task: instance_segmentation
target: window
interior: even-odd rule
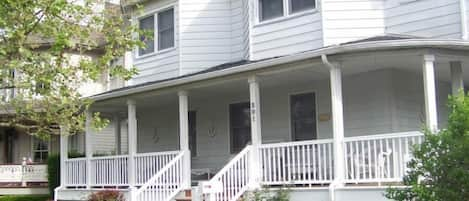
[[[191,152],[191,156],[193,157],[197,156],[197,140],[196,121],[196,111],[189,111],[188,117],[189,131],[189,148]]]
[[[33,161],[36,162],[40,163],[44,163],[46,162],[48,157],[49,147],[48,142],[45,141],[37,138],[33,136],[32,141],[33,141],[32,146]]]
[[[174,13],[173,9],[169,9],[158,14],[158,49],[161,50],[169,48],[174,46]]]
[[[295,13],[310,9],[314,9],[315,7],[315,0],[289,0],[290,2],[290,8],[289,12],[291,13]]]
[[[139,19],[139,28],[142,30],[149,31],[153,32],[153,38],[142,36],[140,36],[140,40],[145,43],[146,47],[139,49],[139,55],[143,55],[155,52],[156,47],[158,51],[174,47],[175,42],[174,35],[175,34],[174,29],[174,9],[172,8],[157,13],[153,15]],[[157,23],[155,24],[155,17]],[[157,27],[155,32],[155,26]],[[157,44],[154,42],[157,41]]]
[[[145,47],[143,48],[139,48],[139,55],[142,55],[154,52],[154,39],[150,37],[143,35],[139,37],[141,38],[140,39],[145,45]],[[154,17],[153,15],[140,19],[139,22],[139,27],[141,30],[148,31],[154,31]]]
[[[237,153],[243,149],[251,140],[251,128],[250,111],[250,107],[249,102],[239,103],[229,105],[230,127],[231,149],[231,153]]]
[[[314,93],[305,93],[303,94],[292,95],[290,98],[291,123],[292,134],[295,141],[310,140],[317,139],[316,110],[316,99]]]
[[[258,0],[259,8],[259,20],[260,22],[281,17],[286,16],[308,10],[314,9],[316,6],[316,0]]]
[[[280,17],[284,15],[283,11],[284,9],[283,0],[260,0],[260,4],[259,2],[260,8],[260,21],[263,21],[275,18]]]

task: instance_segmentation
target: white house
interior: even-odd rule
[[[273,190],[283,186],[289,186],[291,200],[386,200],[382,194],[389,185],[399,186],[406,169],[405,164],[411,157],[411,146],[424,140],[420,130],[424,125],[434,130],[445,127],[447,96],[465,88],[463,83],[469,80],[468,67],[468,1],[464,0],[247,0],[154,0],[139,2],[145,7],[143,12],[135,11],[135,4],[129,3],[125,8],[134,11],[132,21],[144,29],[154,30],[154,39],[141,38],[147,45],[147,49],[137,49],[126,56],[123,63],[136,66],[141,72],[123,87],[92,96],[95,102],[90,112],[100,112],[112,120],[109,128],[97,133],[88,125],[84,144],[86,157],[68,159],[66,154],[62,154],[62,182],[56,193],[58,200],[84,200],[89,193],[109,188],[122,191],[132,201],[202,200],[236,201],[247,192],[261,186]],[[61,137],[61,153],[68,153],[67,135]]]

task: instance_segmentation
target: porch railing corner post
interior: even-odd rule
[[[68,131],[64,126],[60,126],[60,185],[62,186],[66,185],[67,180],[66,173],[66,160],[68,160]]]
[[[136,194],[137,188],[133,186],[129,187],[129,195],[128,197],[129,201],[137,201],[137,197]]]

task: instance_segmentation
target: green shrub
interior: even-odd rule
[[[50,197],[47,195],[23,195],[19,196],[6,196],[0,197],[0,201],[45,201],[49,200]]]
[[[54,196],[54,189],[60,185],[60,155],[58,154],[53,154],[48,157],[48,184],[49,192],[52,197]]]
[[[241,200],[244,201],[289,201],[290,199],[290,190],[285,188],[282,188],[276,191],[270,191],[264,188],[262,188],[262,189],[251,192],[246,193],[242,198]]]
[[[102,190],[104,191],[99,191],[90,195],[88,199],[88,201],[125,201],[123,194],[118,191],[112,190]]]

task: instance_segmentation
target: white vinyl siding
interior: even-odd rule
[[[308,12],[303,14],[294,16],[288,17],[279,21],[259,24],[254,26],[251,31],[251,45],[252,59],[255,60],[291,54],[319,48],[323,47],[322,34],[321,14],[317,12]]]
[[[322,9],[323,17],[324,41],[324,46],[338,44],[350,41],[357,40],[384,34],[385,27],[384,22],[384,0],[360,0],[354,1],[332,0],[323,1]]]
[[[221,0],[180,0],[179,4],[181,8],[180,15],[180,30],[181,62],[180,75],[183,75],[203,70],[214,66],[233,61],[238,61],[247,58],[249,29],[248,18],[248,0],[235,0],[231,1]]]
[[[414,35],[423,37],[444,38],[461,38],[461,21],[459,0],[420,0],[403,4],[398,2],[400,0],[390,0],[386,2],[386,9],[385,13],[386,23],[386,33],[396,33]]]

